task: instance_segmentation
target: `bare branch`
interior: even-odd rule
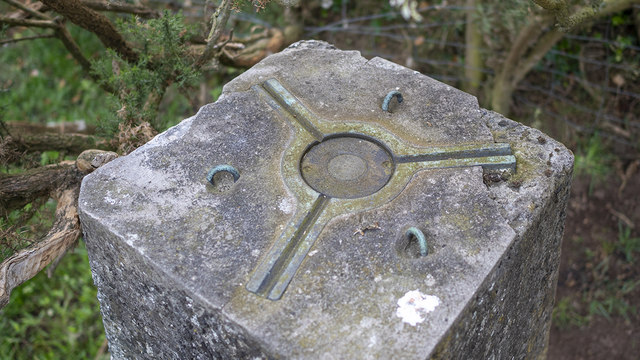
[[[37,11],[15,0],[1,0],[19,9],[24,11],[29,14],[35,17],[45,20],[53,20],[52,18],[45,14]]]
[[[75,245],[82,232],[78,214],[78,199],[81,181],[85,174],[115,158],[114,154],[95,150],[89,150],[80,154],[79,158],[89,163],[90,170],[83,172],[79,170],[78,162],[63,162],[57,166],[64,169],[64,173],[59,173],[57,181],[50,181],[58,186],[52,187],[48,194],[58,201],[55,216],[55,220],[51,228],[45,236],[34,245],[15,254],[0,264],[0,309],[8,303],[12,289],[33,277],[45,267],[50,264],[56,265],[64,254]],[[44,179],[27,179],[31,183],[40,182]],[[0,185],[4,179],[0,176]],[[0,192],[4,191],[4,187],[0,187]],[[52,273],[53,269],[48,273]]]
[[[61,23],[60,26],[56,31],[56,35],[62,42],[65,47],[82,68],[86,75],[95,81],[105,91],[111,93],[115,93],[115,89],[111,88],[108,84],[102,83],[100,78],[91,71],[91,64],[89,60],[84,56],[80,48],[74,40],[66,27]]]
[[[503,63],[499,76],[502,74],[509,74],[501,81],[507,81],[511,82],[510,76],[514,70],[518,65],[518,61],[525,56],[530,46],[537,41],[541,33],[547,29],[553,22],[552,16],[543,16],[545,17],[536,18],[528,24],[520,31],[513,44],[506,58]]]
[[[201,67],[210,60],[221,51],[220,47],[218,46],[218,42],[223,32],[229,18],[233,1],[231,0],[221,0],[221,3],[211,17],[211,26],[207,40],[207,44],[203,52],[196,62],[194,67],[199,68]]]
[[[95,133],[96,127],[93,125],[88,125],[82,120],[80,121],[74,121],[51,123],[44,124],[38,123],[33,123],[25,121],[9,121],[3,122],[5,132],[6,132],[10,135],[19,133],[23,134],[28,133],[41,133],[45,132],[52,133],[63,133],[70,134],[74,133],[79,134],[91,134]]]
[[[59,26],[56,22],[49,20],[39,20],[23,19],[0,16],[0,24],[6,24],[12,27],[15,26],[37,27],[44,28],[56,28]]]
[[[108,141],[101,138],[89,135],[73,133],[52,133],[31,133],[21,134],[15,137],[6,137],[0,141],[0,147],[2,147],[2,152],[15,152],[19,153],[52,150],[64,151],[73,154],[78,154],[85,150],[95,148],[105,150],[113,150],[116,148]]]
[[[132,63],[136,63],[138,59],[138,55],[129,45],[107,17],[89,8],[78,0],[42,0],[43,3],[75,24],[97,35],[98,37],[105,46],[116,51],[125,60]]]
[[[128,13],[137,15],[143,18],[155,18],[159,17],[159,13],[155,10],[144,6],[125,3],[120,2],[87,0],[83,0],[82,3],[91,9],[99,11],[105,11],[121,13]]]
[[[12,210],[19,209],[39,198],[48,195],[63,184],[69,179],[73,179],[75,174],[78,172],[73,163],[61,163],[31,170],[24,173],[8,175],[4,174],[0,174],[0,216],[4,216]]]
[[[220,57],[220,62],[225,65],[240,68],[248,68],[254,65],[269,55],[279,51],[285,46],[285,37],[283,32],[279,29],[275,28],[270,28],[262,38],[256,39],[249,43],[244,44],[240,42],[238,43],[230,43],[226,46],[222,47],[222,53]]]
[[[514,87],[520,82],[547,53],[555,45],[563,38],[564,33],[558,29],[554,28],[546,33],[541,37],[539,37],[527,56],[520,59],[517,67],[513,69],[513,74],[510,81]]]
[[[11,39],[0,40],[0,45],[12,43],[16,43],[18,42],[32,40],[55,37],[55,34],[45,34],[41,35],[31,36],[21,38]]]
[[[638,4],[640,1],[636,0],[603,0],[599,9],[593,6],[582,6],[572,11],[570,2],[566,0],[531,0],[536,4],[552,13],[557,21],[560,31],[568,32],[594,19],[616,12],[621,11],[629,7],[633,4]]]
[[[8,303],[11,292],[15,287],[30,279],[52,262],[61,256],[74,246],[81,234],[81,230],[77,210],[77,202],[80,185],[79,181],[75,181],[73,185],[58,192],[54,197],[58,201],[54,224],[44,238],[35,245],[23,250],[4,261],[0,266],[0,309]]]

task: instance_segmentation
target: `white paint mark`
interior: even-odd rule
[[[295,205],[291,198],[287,197],[286,197],[281,200],[281,201],[279,205],[279,209],[285,213],[290,214],[294,211]]]
[[[439,298],[436,296],[422,294],[418,289],[407,292],[407,293],[397,301],[398,307],[396,315],[401,318],[403,322],[410,324],[412,326],[416,326],[418,323],[422,323],[425,319],[427,313],[432,312],[439,303]]]

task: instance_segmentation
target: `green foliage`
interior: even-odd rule
[[[596,268],[595,272],[599,272],[600,277],[595,278],[596,283],[592,290],[584,294],[582,302],[588,304],[587,317],[589,319],[594,316],[601,316],[610,319],[614,316],[619,316],[623,318],[627,321],[630,321],[632,316],[637,314],[637,307],[633,301],[630,301],[629,296],[640,284],[640,280],[632,279],[620,279],[616,278],[612,279],[606,276],[609,269],[610,258],[605,258]]]
[[[554,48],[564,53],[574,55],[575,57],[566,56],[551,52],[546,53],[544,57],[544,63],[549,64],[553,64],[554,68],[563,73],[580,73],[580,60],[577,59],[580,53],[581,47],[579,43],[570,40],[566,38],[562,38]],[[539,63],[537,68],[543,68],[545,64]]]
[[[0,359],[89,359],[94,358],[105,338],[104,331],[99,313],[96,289],[93,285],[84,244],[81,245],[64,258],[52,278],[48,279],[44,271],[12,292],[10,303],[0,311]]]
[[[612,155],[605,147],[601,140],[597,132],[588,139],[579,144],[575,155],[574,176],[587,175],[590,179],[589,193],[593,191],[593,186],[600,184],[612,170],[610,165],[612,162]]]
[[[45,151],[41,153],[41,165],[46,165],[53,164],[57,163],[60,155],[61,154],[57,151]]]
[[[640,253],[640,238],[631,236],[631,228],[619,226],[618,237],[617,241],[602,241],[600,247],[584,249],[586,263],[584,274],[589,279],[577,296],[563,298],[558,300],[554,308],[553,319],[554,324],[562,328],[573,326],[581,327],[588,325],[595,316],[603,317],[610,320],[616,317],[621,317],[628,322],[638,314],[637,302],[634,300],[640,281],[627,271],[634,265],[634,253]],[[582,239],[576,239],[579,243]]]
[[[589,303],[589,316],[598,315],[610,320],[614,316],[619,316],[630,322],[630,316],[636,314],[636,308],[624,299],[612,295],[600,300],[594,300]]]
[[[631,237],[631,227],[625,227],[623,228],[622,224],[619,224],[618,240],[615,245],[615,250],[619,252],[624,255],[625,260],[629,263],[633,263],[635,261],[634,257],[634,253],[640,253],[640,237]]]
[[[175,14],[165,10],[160,18],[141,23],[138,18],[132,17],[127,20],[120,20],[117,24],[120,31],[137,49],[141,49],[138,62],[131,64],[122,59],[117,53],[111,50],[106,51],[106,55],[95,60],[92,64],[93,71],[101,79],[102,83],[116,90],[120,97],[111,96],[112,116],[105,119],[102,129],[114,130],[119,122],[123,120],[135,124],[148,121],[157,129],[163,129],[165,124],[157,118],[157,106],[151,97],[162,95],[168,86],[172,84],[182,89],[195,85],[200,74],[192,68],[186,42],[190,34],[181,13]],[[119,114],[117,119],[115,113]]]
[[[634,57],[632,56],[625,56],[625,52],[629,47],[633,46],[636,39],[634,36],[627,36],[617,35],[615,42],[610,45],[610,47],[613,52],[613,61],[617,63],[621,63],[626,58]]]
[[[105,115],[108,109],[100,99],[104,91],[90,80],[85,79],[82,69],[69,54],[60,41],[54,38],[49,38],[8,44],[0,47],[0,88],[9,90],[0,92],[0,105],[11,104],[2,109],[5,121],[25,121],[43,123],[54,121],[71,121],[84,119],[89,124],[95,124],[97,119]],[[104,51],[101,43],[91,34],[77,27],[69,25],[69,30],[76,41],[80,43],[88,56]],[[12,34],[14,38],[38,35],[32,29]]]
[[[611,24],[614,26],[622,26],[631,23],[632,21],[630,18],[629,14],[625,13],[617,13],[619,14],[614,14],[611,18]]]
[[[557,301],[553,310],[553,323],[557,326],[564,329],[573,326],[581,327],[586,325],[590,322],[588,316],[581,315],[579,310],[570,297],[563,297]]]

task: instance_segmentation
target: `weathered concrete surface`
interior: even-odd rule
[[[80,213],[110,348],[113,358],[320,358],[324,359],[535,358],[544,357],[556,284],[561,239],[573,157],[565,147],[541,133],[478,107],[476,98],[410,70],[378,58],[367,61],[354,51],[339,51],[324,42],[299,42],[282,52],[269,57],[227,85],[220,99],[124,158],[118,158],[85,178],[80,197]],[[510,143],[517,160],[517,173],[508,180],[484,183],[482,167],[414,171],[399,163],[390,182],[377,193],[355,200],[329,201],[333,212],[281,298],[274,302],[247,290],[246,286],[291,219],[305,209],[305,197],[316,194],[296,177],[306,138],[295,122],[269,105],[262,94],[251,87],[276,78],[312,112],[326,131],[363,133],[385,143],[396,152],[404,146],[462,145],[472,143]],[[423,310],[412,319],[398,317],[398,301],[415,290],[439,300],[433,311]],[[206,181],[207,171],[217,164],[231,164],[240,171],[240,179],[223,193]],[[405,230],[414,225],[428,236],[430,255],[419,259],[404,252]],[[392,114],[379,109],[386,93],[397,88],[406,100],[392,105]]]

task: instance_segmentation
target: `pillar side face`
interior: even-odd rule
[[[114,358],[409,358],[538,357],[545,351],[557,275],[560,242],[573,159],[568,149],[541,133],[479,108],[472,96],[413,71],[378,58],[367,60],[354,51],[340,51],[321,41],[298,42],[282,52],[269,57],[225,86],[222,97],[129,155],[113,161],[85,178],[78,204],[107,334]],[[421,256],[415,239],[407,235],[408,228],[418,228],[425,236],[428,255]],[[380,108],[389,91],[400,91],[404,102],[390,101],[390,112]],[[507,181],[498,181],[514,161],[518,171]]]

